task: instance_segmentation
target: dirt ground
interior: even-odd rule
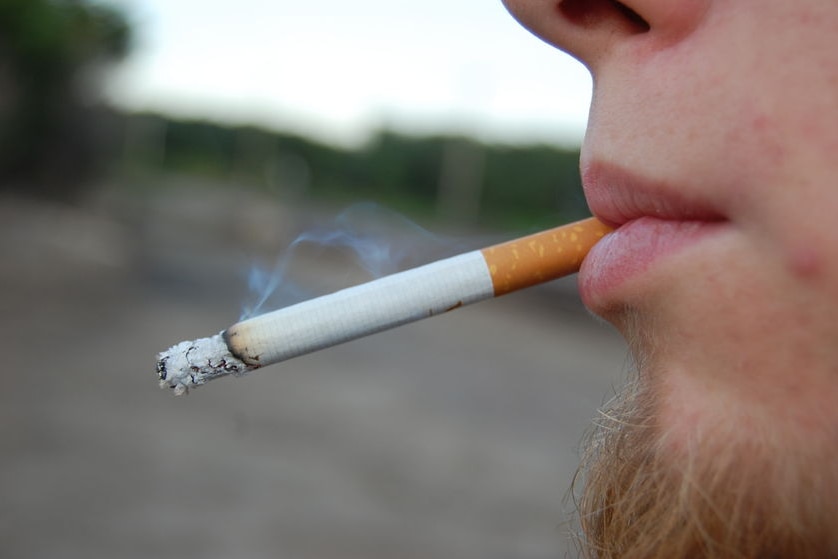
[[[181,340],[213,334],[236,320],[241,302],[243,253],[274,250],[300,222],[301,211],[222,195],[197,195],[188,189],[161,198],[127,201],[107,199],[76,210],[0,198],[0,353],[3,357],[0,397],[0,558],[365,558],[546,558],[568,556],[565,495],[576,467],[580,437],[626,368],[624,345],[609,328],[586,315],[565,285],[537,289],[488,302],[258,371],[245,378],[220,380],[179,399],[157,387],[154,354]],[[334,271],[336,264],[313,261],[311,265]]]

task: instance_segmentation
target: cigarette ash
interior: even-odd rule
[[[363,276],[362,281],[372,280],[467,250],[466,244],[431,233],[402,215],[373,203],[368,202],[353,205],[342,212],[329,224],[312,227],[299,235],[286,249],[273,267],[252,266],[248,278],[251,300],[243,309],[240,320],[251,318],[270,310],[283,307],[333,291],[347,285],[334,285],[335,277],[301,277],[296,276],[311,267],[304,263],[305,258],[312,258],[322,262],[331,259],[342,259],[346,276],[352,276],[352,268]]]
[[[160,387],[173,389],[174,394],[179,396],[188,392],[190,388],[200,386],[213,379],[228,375],[241,376],[259,367],[247,365],[231,353],[223,337],[223,332],[214,336],[190,341],[185,341],[175,345],[158,355],[157,369]]]

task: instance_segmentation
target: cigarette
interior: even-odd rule
[[[595,218],[580,221],[486,248],[469,252],[348,288],[239,322],[211,337],[181,342],[158,355],[157,369],[161,387],[171,388],[177,396],[216,378],[229,375],[240,376],[253,370],[475,303],[559,278],[577,272],[588,250],[612,229]]]

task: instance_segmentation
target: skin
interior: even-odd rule
[[[641,392],[650,395],[648,415],[654,417],[654,445],[675,464],[676,457],[726,454],[726,463],[756,472],[770,462],[785,480],[801,478],[804,468],[834,469],[838,438],[838,257],[838,2],[818,0],[630,0],[621,5],[605,0],[504,0],[511,14],[540,38],[579,59],[592,73],[595,90],[580,164],[591,211],[616,225],[623,225],[614,201],[640,196],[668,207],[666,220],[693,223],[708,232],[602,288],[585,288],[602,269],[587,261],[580,278],[586,306],[610,322],[628,339],[638,366]],[[838,500],[838,488],[828,480],[818,490]]]

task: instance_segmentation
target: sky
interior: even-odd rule
[[[334,144],[357,145],[384,126],[407,133],[464,133],[489,141],[508,143],[542,142],[578,146],[584,133],[591,88],[589,73],[576,61],[526,32],[506,11],[499,0],[222,0],[99,0],[125,9],[137,32],[135,50],[110,78],[105,93],[114,104],[132,110],[158,110],[182,116],[251,124],[299,133]]]

